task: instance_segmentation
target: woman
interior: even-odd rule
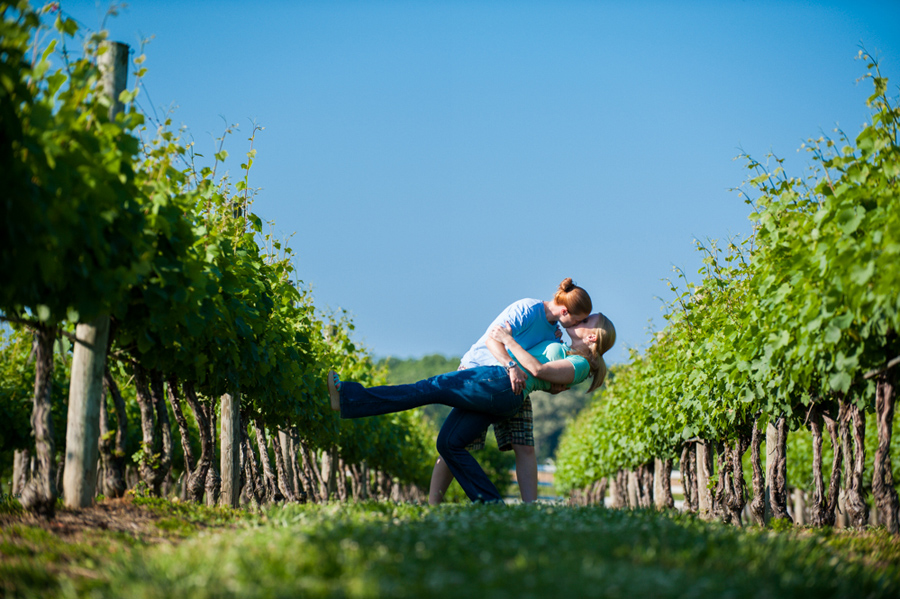
[[[560,284],[552,299],[548,301],[525,299],[515,302],[503,310],[487,328],[484,334],[460,360],[460,369],[494,365],[509,365],[509,357],[503,345],[490,337],[489,330],[508,322],[513,336],[522,347],[528,349],[544,341],[555,341],[561,336],[557,325],[569,328],[583,321],[592,311],[592,302],[588,293],[567,277]],[[532,403],[526,394],[525,399],[519,410],[512,417],[493,423],[494,432],[500,451],[514,451],[518,485],[523,503],[537,500],[538,487]],[[441,502],[454,476],[442,459],[438,458],[433,469],[429,492],[429,503],[434,506]],[[514,390],[522,390],[526,380],[525,372],[517,367],[508,370]],[[469,446],[468,450],[478,450],[485,446],[486,430]]]
[[[438,434],[437,450],[471,501],[502,501],[502,496],[465,447],[490,425],[515,414],[527,394],[534,390],[548,390],[552,384],[577,384],[592,375],[591,391],[601,386],[606,374],[606,366],[602,356],[615,343],[615,328],[603,314],[595,314],[574,328],[571,348],[557,342],[544,342],[527,351],[512,336],[509,328],[497,327],[490,332],[491,337],[504,345],[527,374],[525,386],[521,391],[515,391],[505,366],[485,366],[461,370],[436,376],[413,384],[375,387],[368,389],[357,383],[340,381],[336,373],[330,372],[327,380],[332,409],[341,411],[341,418],[356,418],[396,412],[436,403],[454,407]]]

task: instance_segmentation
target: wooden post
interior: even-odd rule
[[[665,508],[664,501],[663,479],[664,475],[663,470],[663,460],[658,458],[654,458],[653,495],[656,509],[661,509]]]
[[[627,487],[627,504],[630,509],[636,509],[640,507],[640,503],[638,489],[638,479],[636,470],[628,470]]]
[[[620,505],[619,497],[620,499],[621,493],[619,487],[619,480],[617,475],[611,475],[609,481],[610,495],[611,499],[611,503],[610,507],[615,508],[621,508],[625,506]]]
[[[672,477],[672,463],[671,459],[665,459],[655,458],[654,463],[654,493],[653,495],[657,509],[674,508],[674,502],[671,483]]]
[[[709,482],[711,474],[711,455],[707,443],[703,442],[697,442],[695,446],[696,450],[696,471],[698,495],[698,513],[700,517],[707,520],[713,517],[712,495],[709,486]]]
[[[328,500],[329,498],[333,497],[337,489],[336,480],[337,460],[336,449],[322,452],[321,473],[322,478],[321,493],[324,500]]]
[[[90,322],[77,324],[75,334],[77,341],[74,348],[72,370],[70,382],[63,489],[65,505],[76,508],[89,506],[94,498],[97,475],[97,462],[99,458],[99,415],[109,331],[109,315],[102,314]],[[104,92],[110,99],[109,119],[113,120],[124,108],[117,98],[126,87],[129,46],[125,44],[114,42],[105,42],[98,58]]]
[[[806,502],[805,493],[799,488],[795,488],[793,495],[793,518],[795,525],[802,526],[806,525]]]
[[[362,471],[362,487],[360,493],[362,501],[369,498],[369,471],[367,462],[364,461],[361,467]]]
[[[119,97],[126,88],[129,50],[129,45],[119,42],[104,42],[101,46],[102,52],[98,57],[98,64],[101,74],[101,81],[105,93],[109,98],[111,103],[109,113],[110,121],[114,120],[116,115],[124,110],[123,104],[119,101]]]
[[[220,467],[221,473],[221,485],[220,504],[235,508],[239,506],[241,465],[240,458],[240,446],[241,440],[240,429],[241,425],[240,414],[240,396],[238,392],[222,394],[221,401],[221,423],[220,427],[221,441]]]
[[[845,491],[843,487],[839,491],[838,503],[836,511],[835,528],[847,528],[849,525],[845,503]]]
[[[88,507],[93,501],[99,455],[99,418],[109,327],[109,316],[103,315],[88,323],[77,324],[75,335],[77,340],[74,348],[70,382],[65,462],[63,485],[65,504],[72,508]]]
[[[774,477],[776,464],[775,457],[778,438],[777,430],[771,421],[767,424],[766,435],[765,493],[765,520],[767,524],[771,520],[773,512],[772,507],[772,484]]]
[[[279,429],[277,433],[281,451],[285,472],[286,481],[291,487],[285,491],[290,491],[296,498],[299,494],[300,490],[296,486],[294,470],[295,466],[292,461],[292,456],[291,447],[292,439],[286,431]]]

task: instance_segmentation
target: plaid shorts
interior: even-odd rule
[[[534,429],[532,405],[530,398],[526,398],[518,412],[510,418],[493,424],[494,432],[500,451],[506,451],[512,450],[512,444],[534,446]],[[474,441],[466,448],[471,451],[483,449],[485,445],[487,430],[485,429],[480,438]]]

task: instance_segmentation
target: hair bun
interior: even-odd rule
[[[573,290],[576,286],[573,282],[572,278],[566,278],[559,284],[559,290],[563,292],[569,292]]]
[[[576,285],[571,278],[565,278],[560,284],[554,296],[554,302],[559,305],[563,306],[571,313],[586,316],[590,314],[592,310],[592,305],[590,297],[584,289]]]

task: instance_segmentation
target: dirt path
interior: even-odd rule
[[[93,536],[94,531],[107,531],[124,533],[138,540],[151,543],[172,540],[157,524],[163,517],[154,513],[147,507],[135,505],[129,495],[124,498],[105,500],[90,507],[81,509],[58,509],[54,518],[49,520],[28,513],[0,515],[0,528],[6,529],[18,525],[41,528],[68,542],[83,542],[86,536]]]

